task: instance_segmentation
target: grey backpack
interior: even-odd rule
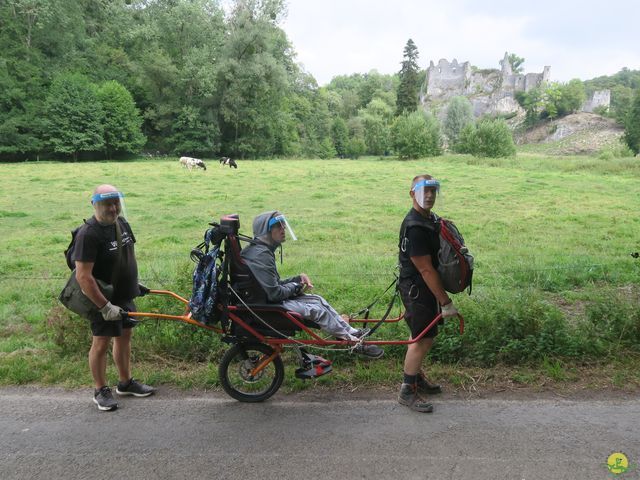
[[[463,237],[453,222],[436,216],[435,222],[427,221],[410,220],[403,223],[403,230],[401,238],[401,244],[407,240],[406,233],[410,226],[419,226],[437,231],[439,238],[438,262],[439,262],[438,270],[444,289],[451,293],[459,293],[467,289],[471,295],[474,258],[465,245]]]
[[[458,293],[468,288],[468,293],[471,294],[474,263],[474,258],[464,243],[464,239],[453,222],[440,217],[438,221],[439,226],[440,248],[438,252],[439,265],[438,269],[445,290],[451,293]]]

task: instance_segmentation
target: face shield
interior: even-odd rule
[[[270,233],[273,227],[280,226],[283,230],[286,229],[293,240],[296,242],[297,238],[291,227],[288,222],[285,216],[280,213],[269,220],[268,225],[268,229]]]
[[[96,212],[96,217],[99,222],[107,224],[114,224],[118,216],[122,217],[126,220],[127,219],[123,193],[118,191],[110,191],[112,192],[100,193],[95,193],[92,197],[91,202],[93,205]]]
[[[416,183],[412,189],[414,193],[414,198],[419,206],[423,209],[430,210],[434,206],[436,199],[440,194],[440,182],[434,179],[422,179]]]

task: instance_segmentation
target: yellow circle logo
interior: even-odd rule
[[[623,473],[627,471],[629,467],[628,458],[622,453],[617,452],[610,455],[607,460],[607,466],[610,472],[617,475]]]

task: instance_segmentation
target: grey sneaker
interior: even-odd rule
[[[152,395],[156,390],[152,387],[139,382],[132,378],[128,382],[124,383],[119,382],[116,388],[116,392],[120,395],[132,395],[138,397],[146,397]]]
[[[99,389],[94,391],[94,395],[93,402],[97,405],[99,410],[104,411],[111,411],[117,409],[118,403],[114,399],[111,390],[108,386],[104,386]]]
[[[365,356],[370,358],[377,359],[381,358],[384,354],[384,350],[376,345],[370,345],[360,344],[353,350],[354,352]]]
[[[359,329],[354,333],[352,335],[357,338],[362,338],[362,337],[367,335],[370,333],[370,329],[368,328],[361,328],[363,329]]]
[[[417,377],[416,384],[418,393],[437,394],[442,393],[442,389],[440,385],[430,383],[426,378],[422,372],[420,372]]]
[[[423,400],[418,394],[416,385],[402,383],[398,398],[399,403],[406,406],[415,411],[425,413],[429,413],[433,412],[433,405]]]

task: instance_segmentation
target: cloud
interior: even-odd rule
[[[290,0],[288,8],[290,14],[282,25],[298,53],[298,59],[320,84],[326,84],[333,76],[366,72],[374,68],[382,73],[393,73],[399,71],[404,46],[409,38],[414,39],[420,53],[419,64],[423,69],[442,58],[467,61],[480,68],[497,68],[505,50],[525,58],[526,72],[540,72],[545,65],[551,65],[551,79],[566,81],[575,77],[586,79],[605,74],[613,74],[624,66],[634,69],[640,68],[640,55],[635,50],[640,43],[638,20],[640,16],[640,1],[609,0],[606,6],[599,2],[543,0],[530,4],[499,0],[488,3],[469,0],[453,0],[442,2],[407,0],[394,4],[385,0]]]

